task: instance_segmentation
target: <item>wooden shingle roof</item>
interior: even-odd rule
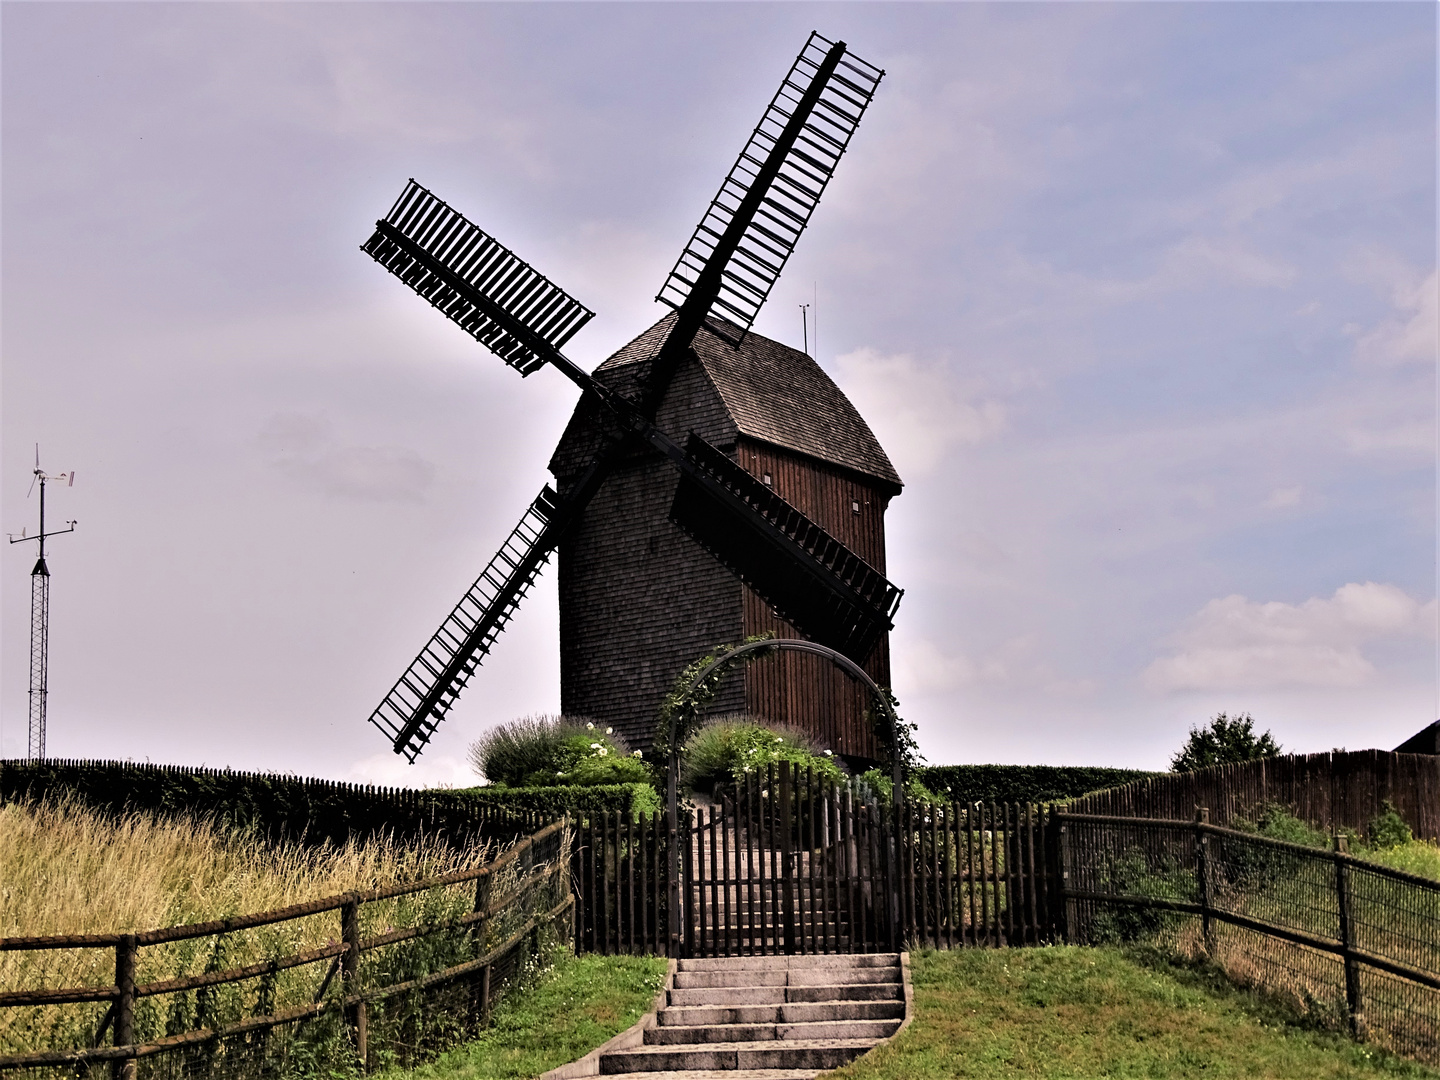
[[[903,483],[869,426],[841,390],[809,355],[757,334],[749,332],[738,347],[714,333],[703,330],[695,337],[694,352],[739,434],[811,457],[878,480],[898,495]],[[660,349],[676,316],[669,314],[607,359],[594,371],[597,378],[623,393],[630,390],[646,365]],[[739,337],[740,329],[710,319],[730,337]]]

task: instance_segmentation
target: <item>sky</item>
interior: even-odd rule
[[[887,513],[889,577],[906,590],[892,637],[895,691],[929,761],[1165,767],[1193,725],[1247,711],[1290,752],[1392,747],[1436,717],[1436,7],[1427,3],[39,4],[0,4],[0,528],[34,531],[33,458],[77,480],[47,497],[49,521],[78,520],[76,532],[51,541],[50,756],[148,760],[411,785],[473,782],[465,749],[494,723],[558,709],[558,614],[553,564],[416,766],[407,766],[365,719],[533,499],[578,392],[553,370],[521,379],[357,250],[413,176],[599,313],[565,351],[591,368],[663,314],[652,297],[812,28],[887,71],[878,94],[755,329],[798,346],[801,303],[815,304],[815,356],[869,420],[907,485]],[[0,757],[25,753],[32,543],[6,545],[0,572]]]

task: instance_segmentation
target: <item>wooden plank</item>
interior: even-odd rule
[[[637,952],[636,929],[637,914],[635,876],[636,846],[633,814],[626,812],[624,816],[627,856],[626,864],[627,916],[627,952],[632,955]]]
[[[781,831],[784,929],[786,955],[795,954],[797,947],[797,932],[795,902],[794,850],[792,826],[795,816],[795,806],[791,763],[781,761],[778,768],[780,784],[779,810],[776,823]]]

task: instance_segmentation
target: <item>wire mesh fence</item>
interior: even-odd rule
[[[1190,958],[1207,958],[1235,980],[1280,997],[1323,1023],[1346,1027],[1367,1040],[1426,1062],[1440,1062],[1440,883],[1352,858],[1338,841],[1336,851],[1310,848],[1210,825],[1202,819],[1192,822],[1059,813],[1066,938],[1072,942],[1149,941]]]

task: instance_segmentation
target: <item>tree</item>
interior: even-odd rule
[[[1183,748],[1171,760],[1171,770],[1177,772],[1191,771],[1209,766],[1279,756],[1282,748],[1274,739],[1268,730],[1258,736],[1254,732],[1254,720],[1247,712],[1232,719],[1223,711],[1214,717],[1206,728],[1192,727]]]

